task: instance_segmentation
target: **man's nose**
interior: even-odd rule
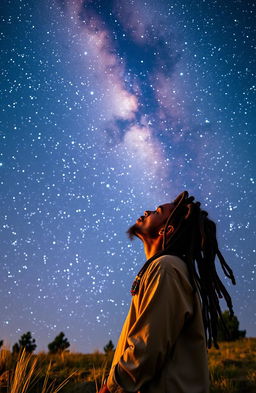
[[[152,213],[149,211],[144,211],[144,216],[146,217],[150,215]]]

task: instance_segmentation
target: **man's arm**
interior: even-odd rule
[[[151,380],[162,367],[165,362],[166,357],[176,340],[184,324],[185,316],[192,313],[192,287],[187,285],[187,280],[183,280],[176,270],[168,267],[168,269],[160,264],[154,264],[150,269],[142,290],[143,294],[140,300],[139,311],[138,316],[135,323],[130,330],[127,339],[129,345],[121,357],[117,365],[111,369],[107,382],[107,387],[111,393],[136,392],[147,382]]]

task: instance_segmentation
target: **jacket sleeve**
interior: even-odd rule
[[[160,264],[155,264],[150,270],[138,295],[140,295],[138,313],[136,321],[129,331],[127,339],[128,346],[121,357],[118,363],[110,370],[110,374],[107,381],[107,386],[111,393],[136,392],[146,383],[150,381],[162,368],[166,358],[184,325],[185,320],[192,312],[192,289],[187,280],[183,280],[182,276],[174,269],[167,268]]]

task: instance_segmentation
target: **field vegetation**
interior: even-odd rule
[[[3,347],[0,352],[0,393],[56,393],[60,391],[63,393],[95,393],[100,387],[108,373],[112,361],[113,351],[109,351],[105,354],[97,352],[90,354],[71,353],[66,351],[59,354],[51,354],[41,353],[35,354],[23,352],[15,354]],[[256,338],[244,338],[234,342],[226,342],[220,343],[220,350],[213,349],[209,350],[209,366],[211,382],[211,393],[256,393]]]

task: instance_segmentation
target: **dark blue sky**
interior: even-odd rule
[[[218,225],[218,238],[223,254],[235,273],[237,281],[236,287],[227,286],[233,298],[235,313],[249,336],[255,335],[255,159],[255,23],[255,2],[242,1],[130,1],[5,1],[1,2],[1,158],[1,284],[0,289],[1,339],[12,346],[24,332],[30,330],[40,350],[46,350],[48,344],[60,331],[64,331],[75,351],[87,352],[103,347],[110,338],[116,343],[130,301],[130,285],[144,261],[143,247],[137,241],[131,244],[124,233],[144,211],[171,200],[185,188],[200,201]]]

